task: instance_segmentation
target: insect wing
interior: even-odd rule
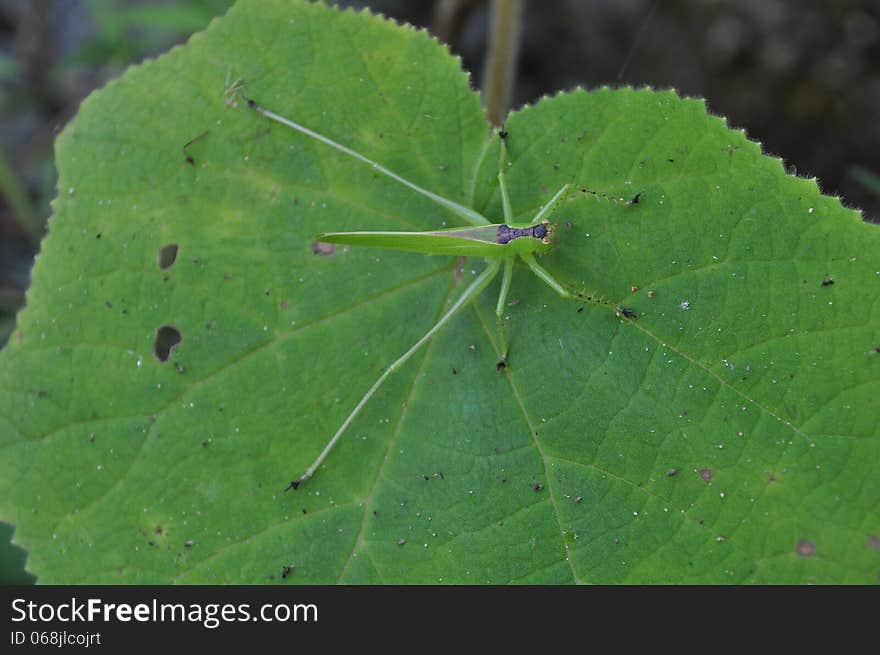
[[[496,242],[498,225],[483,226],[424,232],[385,232],[381,231],[347,232],[331,232],[317,235],[316,239],[321,242],[360,246],[369,246],[387,248],[427,254],[454,256],[470,256],[497,257],[505,254],[505,247]]]

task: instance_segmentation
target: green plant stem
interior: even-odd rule
[[[457,42],[463,26],[475,7],[480,4],[480,0],[439,0],[435,3],[432,24],[432,32],[442,41],[451,46],[453,50],[457,50]]]
[[[26,192],[9,163],[4,152],[0,148],[0,192],[5,197],[11,208],[16,219],[21,226],[31,242],[37,247],[42,237],[44,225],[43,221],[39,219],[28,197]]]
[[[488,118],[493,125],[500,126],[508,112],[516,70],[521,30],[521,14],[522,4],[521,0],[493,0],[491,13],[489,43],[484,72],[483,99]]]

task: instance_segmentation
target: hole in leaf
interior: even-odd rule
[[[174,326],[168,325],[164,325],[157,330],[153,348],[154,355],[162,362],[167,361],[171,353],[182,340],[182,335]]]
[[[178,244],[167,244],[161,248],[159,252],[158,263],[160,269],[164,270],[170,268],[175,263],[178,252]]]
[[[796,546],[796,550],[799,555],[803,557],[810,557],[814,555],[816,551],[815,544],[805,539],[801,539]]]
[[[328,256],[332,256],[335,252],[336,248],[335,244],[316,241],[312,243],[312,253],[316,255]]]

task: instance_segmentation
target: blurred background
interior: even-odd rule
[[[823,193],[841,196],[845,205],[861,209],[866,220],[879,221],[880,213],[880,0],[524,0],[520,53],[512,107],[573,86],[626,85],[675,88],[682,94],[707,98],[709,109],[763,144],[765,152],[782,157],[791,173],[818,177]],[[233,0],[0,0],[0,346],[6,343],[29,284],[30,269],[48,218],[56,183],[52,146],[56,135],[73,116],[82,99],[133,64],[162,53],[225,12]],[[460,55],[476,89],[481,85],[490,13],[489,0],[377,0],[370,2],[339,1],[333,4],[371,7],[376,12],[430,30]],[[0,523],[0,584],[33,582],[24,571],[25,553],[10,544],[13,527]]]

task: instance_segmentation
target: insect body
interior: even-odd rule
[[[505,224],[498,226],[496,238],[498,244],[507,244],[515,239],[523,237],[532,237],[540,240],[544,243],[549,245],[551,229],[548,220],[541,223],[527,228],[520,229],[514,228]]]
[[[515,227],[505,224],[493,224],[464,228],[451,228],[442,230],[415,232],[394,231],[346,232],[319,233],[316,238],[319,242],[355,245],[367,245],[437,255],[496,257],[520,253],[545,252],[550,250],[552,227],[547,220],[527,227]]]
[[[485,258],[486,266],[434,325],[406,352],[390,365],[367,391],[309,467],[284,490],[295,489],[314,474],[354,419],[384,381],[400,367],[463,308],[481,293],[501,271],[502,277],[496,312],[501,344],[501,358],[497,369],[504,369],[508,351],[502,318],[511,284],[515,261],[521,259],[534,274],[562,297],[578,300],[578,296],[571,293],[553,278],[535,259],[535,254],[550,251],[554,228],[546,218],[571,188],[571,184],[564,184],[527,224],[514,224],[504,173],[506,161],[505,133],[499,134],[500,156],[500,169],[497,175],[505,223],[493,223],[481,214],[421,187],[348,147],[274,112],[243,96],[240,82],[235,82],[227,91],[227,103],[235,93],[244,99],[247,107],[267,118],[301,133],[358,160],[456,215],[466,226],[440,230],[417,232],[369,231],[329,232],[315,235],[318,242],[381,247],[437,255],[479,257]]]

